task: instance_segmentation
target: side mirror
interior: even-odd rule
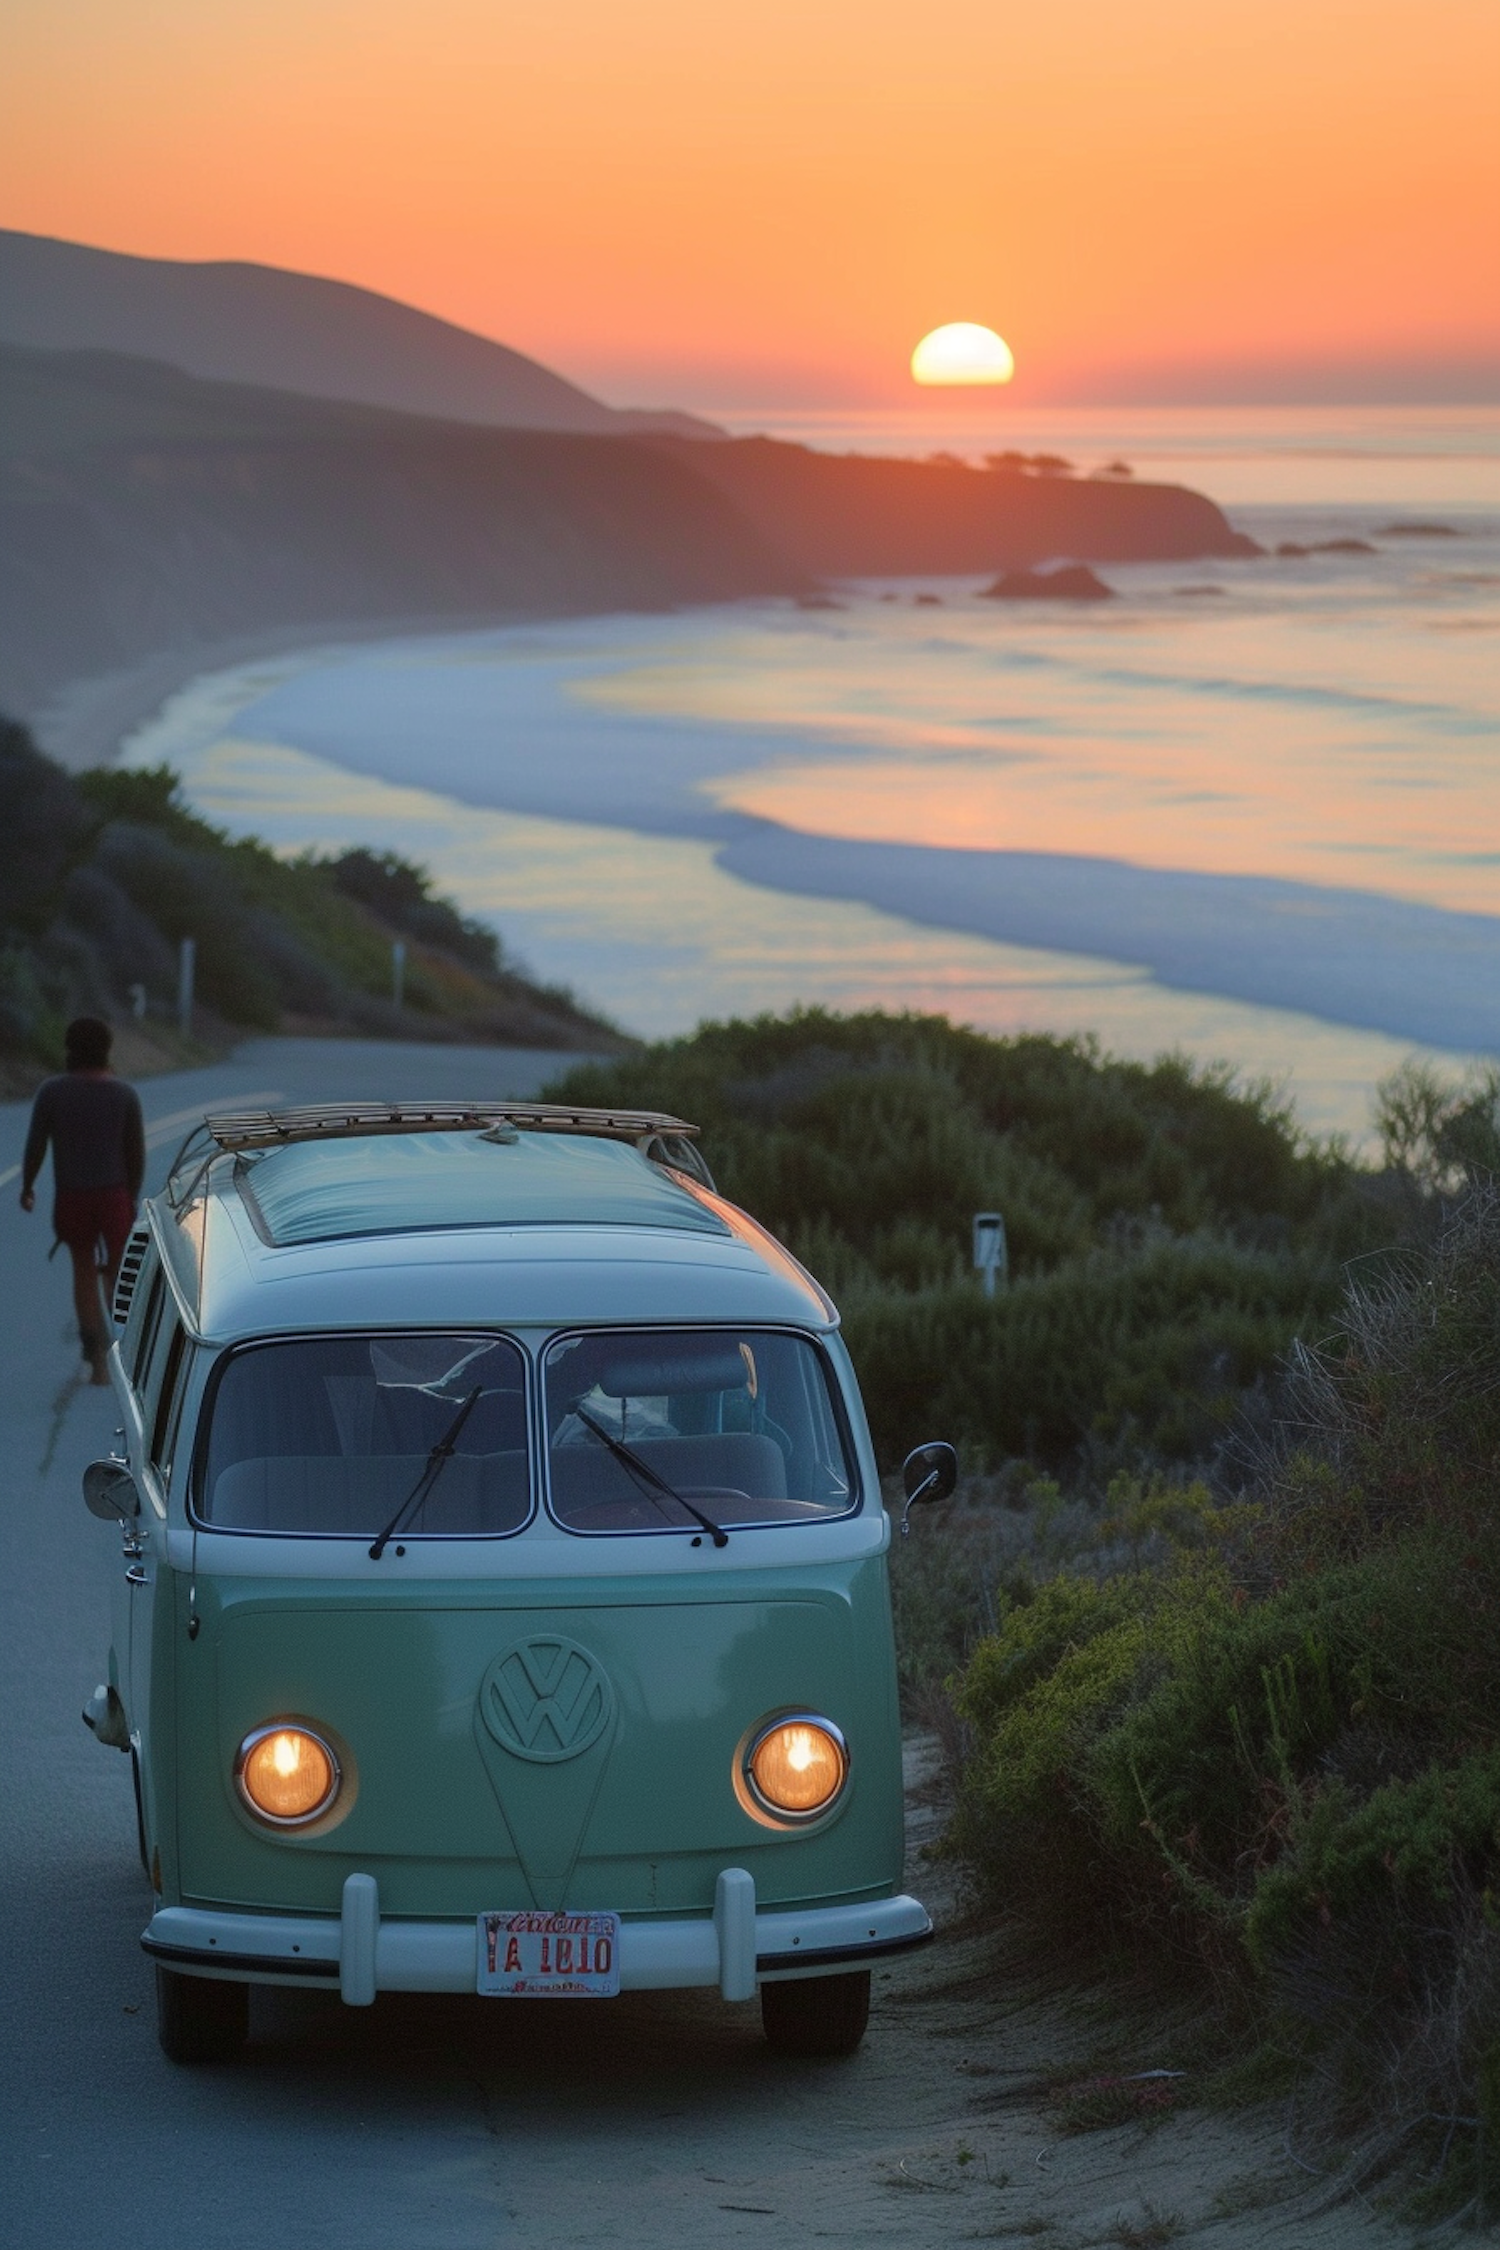
[[[955,1489],[958,1473],[958,1461],[954,1446],[943,1441],[931,1441],[912,1450],[903,1466],[903,1482],[905,1501],[901,1523],[901,1537],[908,1537],[910,1511],[914,1505],[934,1503],[948,1498]]]
[[[89,1512],[102,1520],[124,1524],[134,1521],[141,1513],[140,1495],[128,1470],[115,1460],[100,1460],[90,1464],[83,1474],[83,1495]]]

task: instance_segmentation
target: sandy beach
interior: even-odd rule
[[[75,772],[115,762],[123,743],[179,692],[201,678],[300,651],[334,654],[346,647],[421,634],[498,628],[516,621],[511,615],[487,614],[463,618],[413,617],[372,620],[362,624],[345,621],[291,625],[163,651],[121,670],[70,682],[39,707],[29,722],[40,746],[63,767]]]

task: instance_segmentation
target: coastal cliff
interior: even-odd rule
[[[490,428],[189,376],[172,367],[105,352],[0,347],[0,695],[12,710],[35,717],[63,687],[170,660],[178,675],[223,661],[230,642],[466,626],[505,617],[654,609],[771,595],[808,596],[813,578],[1020,570],[1045,560],[1173,560],[1254,553],[1209,499],[1177,487],[925,462],[830,456],[762,438],[711,443]]]
[[[485,428],[199,380],[164,366],[95,352],[51,353],[0,347],[0,698],[26,714],[62,683],[255,632],[421,618],[434,626],[502,615],[649,609],[798,590],[802,576],[687,462],[632,440]]]
[[[950,574],[1027,568],[1053,558],[1109,562],[1253,556],[1256,543],[1234,532],[1214,502],[1186,488],[1120,479],[1019,473],[1013,466],[977,468],[955,460],[918,461],[820,453],[799,445],[758,437],[701,447],[665,446],[733,501],[738,511],[802,571],[827,576]]]

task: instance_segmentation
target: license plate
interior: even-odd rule
[[[616,1996],[619,1991],[619,1915],[612,1913],[551,1913],[536,1911],[483,1912],[478,1918],[478,1990],[481,1995],[532,1997],[575,1997]]]

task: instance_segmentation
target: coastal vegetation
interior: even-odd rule
[[[1494,2218],[1500,2191],[1500,1536],[1494,1505],[1500,1446],[1494,1347],[1500,1315],[1500,1196],[1477,1176],[1394,1255],[1351,1268],[1338,1314],[1322,1338],[1293,1348],[1273,1406],[1230,1476],[1121,1475],[1068,1510],[1044,1487],[1023,1498],[1039,1538],[1012,1539],[987,1583],[988,1621],[930,1699],[943,1712],[960,1778],[951,1843],[983,1891],[1068,1945],[1123,1950],[1202,1983],[1219,2001],[1219,2081],[1289,2094],[1303,2160],[1360,2188],[1385,2178],[1412,2212]],[[971,1503],[953,1529],[972,1562],[982,1553],[984,1506]]]
[[[1333,1148],[1310,1143],[1274,1093],[1168,1056],[1149,1066],[1106,1058],[1091,1042],[1036,1036],[998,1041],[930,1017],[806,1013],[705,1026],[691,1037],[572,1072],[559,1088],[565,1099],[669,1108],[698,1124],[723,1191],[760,1216],[833,1291],[862,1377],[881,1463],[893,1468],[915,1438],[941,1434],[961,1443],[976,1473],[1024,1460],[1045,1473],[1101,1477],[1144,1456],[1180,1465],[1213,1458],[1269,1382],[1294,1337],[1324,1332],[1337,1306],[1344,1262],[1390,1240],[1392,1189]],[[970,1220],[981,1209],[1003,1214],[1009,1241],[1009,1287],[986,1300],[970,1267]]]
[[[73,777],[41,754],[23,726],[0,718],[0,1064],[9,1083],[21,1088],[60,1053],[62,1027],[71,1015],[92,1011],[131,1023],[173,1046],[180,941],[192,936],[197,950],[195,1030],[210,1046],[243,1031],[287,1029],[608,1050],[619,1035],[561,991],[541,989],[507,959],[495,934],[436,895],[424,872],[396,856],[359,851],[287,861],[254,839],[233,839],[187,808],[170,768],[103,768]],[[400,1006],[393,995],[393,949],[396,940],[406,947]]]
[[[1308,1141],[1268,1092],[1170,1060],[1138,1067],[1071,1040],[987,1040],[931,1019],[810,1015],[707,1027],[692,1038],[567,1076],[568,1098],[662,1103],[701,1123],[720,1185],[766,1218],[835,1290],[887,1469],[915,1438],[958,1438],[968,1472],[948,1509],[923,1516],[893,1559],[899,1649],[908,1707],[946,1742],[957,1800],[948,1840],[980,1900],[1029,1923],[1047,1947],[1198,1998],[1200,2036],[1175,2103],[1282,2094],[1298,2160],[1346,2188],[1379,2186],[1410,2214],[1484,2221],[1500,2204],[1500,1393],[1500,1071],[1451,1081],[1409,1064],[1380,1090],[1378,1167]],[[1005,1213],[1012,1254],[1010,1287],[986,1301],[967,1266],[969,1217],[986,1206]]]

